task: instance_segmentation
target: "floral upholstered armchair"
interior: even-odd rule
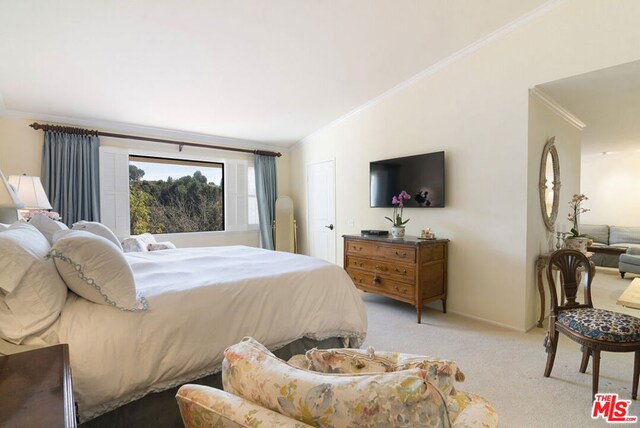
[[[453,361],[406,354],[386,353],[351,349],[311,350],[304,355],[295,356],[287,362],[280,360],[254,339],[246,338],[241,342],[226,349],[222,372],[224,391],[200,385],[184,385],[176,394],[185,427],[221,427],[228,428],[251,427],[350,427],[380,426],[401,427],[496,427],[498,422],[497,413],[487,401],[477,395],[455,389],[454,383],[464,381],[464,376]]]

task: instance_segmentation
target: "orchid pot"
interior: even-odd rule
[[[405,234],[405,226],[392,226],[391,230],[391,234],[394,239],[404,238]]]

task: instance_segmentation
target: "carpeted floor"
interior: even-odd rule
[[[364,347],[372,346],[376,349],[429,355],[456,360],[466,376],[466,380],[457,387],[483,395],[492,403],[499,413],[501,427],[589,427],[608,426],[602,419],[595,421],[591,419],[591,361],[585,375],[578,371],[581,358],[579,346],[565,336],[560,336],[554,368],[550,378],[542,377],[547,357],[543,347],[543,339],[546,329],[535,328],[525,334],[453,314],[441,314],[439,303],[423,312],[422,324],[415,323],[415,311],[410,305],[366,293],[364,298],[369,318],[368,335]],[[600,372],[600,392],[617,392],[621,399],[631,400],[631,387],[633,368],[633,353],[602,353]],[[640,310],[625,308],[616,305],[615,300],[636,276],[630,275],[622,280],[616,270],[599,269],[594,279],[592,295],[595,307],[623,312],[640,317]],[[640,404],[633,402],[630,411],[630,415],[640,415]]]

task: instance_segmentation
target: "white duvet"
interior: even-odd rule
[[[302,337],[314,338],[343,337],[349,346],[359,346],[364,338],[367,326],[366,315],[361,298],[348,276],[340,267],[315,258],[240,246],[197,248],[125,254],[134,272],[138,292],[148,299],[149,311],[131,313],[89,302],[70,293],[64,309],[52,332],[57,335],[60,342],[69,344],[75,397],[78,403],[81,422],[87,420],[141,397],[150,392],[163,390],[219,371],[224,349],[249,334],[273,350]]]

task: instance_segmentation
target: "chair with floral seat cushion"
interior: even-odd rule
[[[496,427],[498,422],[497,413],[486,400],[474,394],[458,391],[453,395],[446,395],[430,382],[428,370],[417,367],[394,371],[324,373],[310,370],[307,358],[303,355],[294,356],[287,362],[280,360],[254,339],[246,338],[241,342],[226,349],[223,365],[223,383],[225,392],[195,385],[184,385],[177,396],[185,426],[233,428],[262,426],[319,427],[359,426],[366,427],[380,426],[411,427],[416,426],[466,428],[471,427]],[[275,419],[274,413],[282,415],[284,419]]]
[[[598,392],[600,351],[619,352],[635,352],[632,395],[633,400],[637,399],[638,383],[640,372],[640,319],[632,316],[593,307],[591,296],[591,285],[596,267],[579,251],[564,249],[552,253],[548,260],[547,275],[551,298],[551,307],[549,319],[549,331],[545,338],[545,345],[548,356],[544,376],[549,377],[553,367],[560,332],[583,346],[583,351],[580,372],[585,373],[589,359],[593,356],[592,385],[592,397]],[[552,268],[556,268],[560,273],[561,286],[565,297],[563,302],[558,303],[555,280]],[[580,273],[585,272],[584,291],[584,303],[578,303],[577,298]]]

